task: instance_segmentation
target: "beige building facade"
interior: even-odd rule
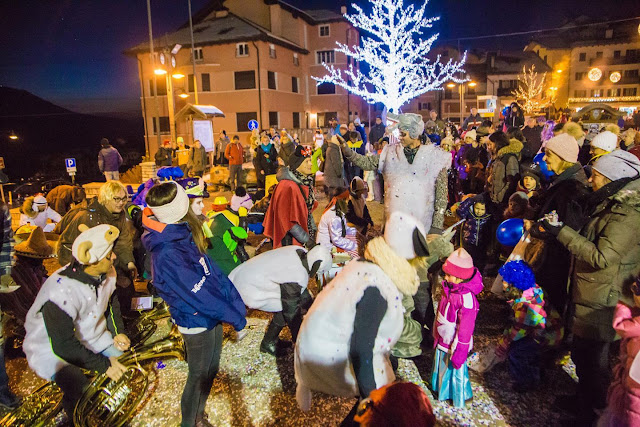
[[[220,131],[225,130],[229,137],[238,134],[243,143],[247,143],[250,135],[248,121],[257,120],[261,129],[275,127],[298,133],[303,142],[310,141],[312,129],[318,126],[327,126],[330,118],[336,116],[342,124],[367,110],[364,100],[328,83],[318,87],[311,76],[322,76],[326,72],[321,62],[330,63],[339,68],[347,68],[347,57],[335,51],[336,41],[353,45],[359,44],[359,33],[338,13],[326,10],[302,11],[283,2],[260,0],[226,0],[222,9],[216,1],[193,16],[197,97],[194,88],[191,37],[188,24],[171,34],[154,40],[155,68],[165,69],[166,74],[157,75],[152,66],[148,43],[139,44],[125,53],[138,59],[141,93],[141,108],[145,119],[146,137],[150,154],[155,154],[158,146],[158,126],[161,141],[181,137],[189,144],[193,141],[191,117],[180,113],[187,105],[213,105],[224,113],[224,117],[211,117],[216,140]],[[183,47],[173,55],[169,52],[178,44]],[[157,105],[154,93],[154,77],[158,88]],[[164,64],[160,64],[161,54],[165,57]]]

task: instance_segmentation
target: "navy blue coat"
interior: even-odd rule
[[[485,204],[487,211],[483,216],[479,217],[475,215],[473,208],[474,204],[479,201],[477,197],[471,197],[460,203],[457,213],[460,218],[467,220],[463,223],[462,230],[462,239],[466,245],[475,246],[482,246],[490,244],[491,230],[491,223],[492,217],[490,213],[488,213],[489,205]]]
[[[145,209],[143,224],[146,230],[142,236],[142,241],[145,248],[151,255],[153,279],[153,283],[159,294],[169,306],[171,315],[177,325],[188,328],[203,327],[210,329],[222,322],[229,323],[237,330],[243,329],[246,324],[246,308],[240,295],[231,281],[207,255],[200,252],[194,242],[189,225],[185,223],[171,224],[163,224],[150,217],[151,213],[149,209]]]

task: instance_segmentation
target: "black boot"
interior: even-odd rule
[[[294,282],[290,283],[285,283],[281,284],[282,315],[285,322],[288,325],[294,342],[296,341],[300,326],[302,322],[302,310],[301,306],[302,298],[301,294],[302,290],[301,286]]]
[[[268,326],[260,346],[260,352],[278,356],[282,355],[284,349],[280,346],[278,346],[279,334],[285,325],[285,322],[281,312],[277,313],[274,313],[273,319]]]

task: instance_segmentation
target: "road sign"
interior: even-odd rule
[[[258,127],[259,125],[257,121],[252,119],[248,123],[248,129],[252,131],[259,128]]]
[[[65,165],[68,173],[71,174],[75,174],[76,170],[76,162],[75,158],[66,158],[65,161]]]

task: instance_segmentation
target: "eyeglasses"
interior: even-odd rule
[[[126,196],[124,197],[113,197],[112,201],[113,200],[116,203],[123,203],[127,202],[128,198]]]

